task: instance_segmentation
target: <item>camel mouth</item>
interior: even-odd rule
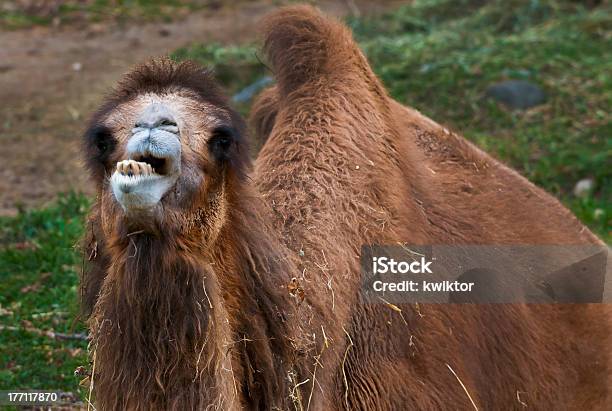
[[[178,174],[173,172],[171,161],[166,158],[157,157],[150,155],[145,155],[121,161],[117,163],[115,171],[111,177],[110,182],[115,197],[119,203],[126,212],[147,210],[153,208],[161,201],[163,196],[173,187],[178,178]]]
[[[120,173],[120,174],[129,178],[148,177],[146,176],[164,175],[163,174],[156,171],[162,169],[165,163],[165,159],[156,159],[157,161],[146,160],[142,161],[131,159],[118,162],[116,168],[116,172]]]
[[[165,175],[169,173],[169,168],[170,162],[167,158],[154,156],[149,154],[150,155],[138,155],[128,160],[125,160],[117,164],[117,171],[121,172],[120,163],[132,168],[128,168],[127,173],[146,175],[153,174]]]

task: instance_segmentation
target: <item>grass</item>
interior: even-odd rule
[[[260,53],[255,45],[241,45],[223,46],[217,43],[209,44],[204,44],[196,43],[177,50],[170,56],[175,60],[179,61],[189,59],[197,61],[213,70],[216,79],[222,83],[228,95],[232,95],[269,73],[259,58]],[[246,116],[249,110],[249,103],[235,105],[239,112]]]
[[[609,45],[612,35],[612,18],[604,6],[588,10],[573,2],[524,0],[482,2],[472,1],[416,0],[413,4],[376,19],[350,19],[349,23],[376,71],[395,98],[419,109],[437,121],[454,128],[558,197],[595,232],[611,244],[612,192],[611,176],[612,132],[609,111],[612,101],[612,57]],[[39,210],[22,211],[16,218],[0,218],[0,326],[20,327],[30,324],[37,329],[68,333],[83,332],[83,324],[73,323],[77,310],[77,275],[82,260],[73,247],[82,233],[88,199],[75,194],[60,197],[56,203]],[[86,363],[85,342],[60,341],[26,332],[0,330],[0,388],[49,388],[78,392],[78,379],[72,375],[75,367]],[[266,74],[265,68],[258,60],[255,45],[224,46],[195,44],[175,52],[175,59],[193,58],[213,67],[231,94]],[[511,111],[483,98],[486,86],[508,78],[525,79],[543,86],[548,96],[547,103],[527,111]],[[596,188],[586,198],[575,198],[571,188],[581,178],[593,178]]]
[[[587,225],[609,243],[612,239],[612,123],[609,112],[612,101],[612,50],[609,46],[612,36],[612,12],[607,6],[587,10],[575,2],[544,0],[478,1],[420,0],[380,19],[350,21],[356,36],[378,74],[396,99],[417,108],[435,120],[444,123],[518,170],[529,179],[559,198]],[[541,86],[548,96],[547,103],[527,111],[511,111],[483,98],[487,86],[506,79],[528,80]],[[594,179],[595,189],[587,198],[576,198],[571,194],[575,183],[584,178]]]
[[[354,18],[347,21],[377,74],[395,99],[418,109],[435,120],[456,130],[557,197],[585,223],[608,243],[612,242],[612,125],[609,113],[612,102],[612,47],[612,11],[604,5],[590,10],[576,2],[552,0],[417,0],[386,15],[373,18]],[[173,53],[176,59],[193,59],[213,68],[230,93],[235,93],[265,73],[265,67],[258,61],[257,46],[249,44],[229,47],[196,44]],[[484,97],[488,86],[507,79],[527,80],[540,86],[547,95],[546,103],[526,111],[512,111]],[[585,197],[577,198],[571,193],[575,183],[584,178],[593,179],[595,189]],[[238,107],[245,114],[249,107]]]
[[[83,23],[117,21],[121,22],[132,21],[169,21],[186,16],[189,12],[207,7],[218,7],[222,2],[211,0],[47,0],[43,2],[27,2],[11,0],[6,0],[0,7],[0,26],[9,29],[20,29],[40,25],[46,25],[54,23]]]
[[[21,330],[0,330],[0,390],[34,388],[77,392],[79,380],[73,375],[76,366],[87,364],[86,351],[86,341],[58,340],[22,330],[27,328],[71,334],[85,331],[83,324],[74,321],[78,314],[77,297],[77,281],[81,266],[81,259],[74,247],[82,232],[89,200],[82,196],[73,194],[60,197],[55,204],[40,210],[21,211],[16,218],[0,218],[0,326],[6,328],[15,327]]]

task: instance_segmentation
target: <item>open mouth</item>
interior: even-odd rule
[[[119,173],[124,176],[130,177],[156,175],[166,175],[168,172],[168,163],[167,159],[152,156],[138,156],[133,159],[124,160],[117,163],[116,170]]]
[[[177,181],[179,170],[172,158],[155,157],[147,153],[146,155],[131,155],[132,158],[118,162],[110,181],[114,195],[126,212],[149,209],[154,208]]]

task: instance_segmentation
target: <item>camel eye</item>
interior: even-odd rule
[[[230,151],[236,140],[236,131],[233,127],[227,126],[219,126],[213,130],[212,134],[208,141],[208,148],[216,160],[220,162],[227,161],[230,157]]]
[[[93,153],[96,160],[103,163],[107,160],[109,155],[114,147],[116,143],[111,131],[107,126],[97,125],[88,131],[86,137],[90,146],[96,147]]]
[[[98,149],[101,153],[103,153],[107,151],[109,145],[108,142],[104,140],[99,140],[101,141],[97,141],[96,145]]]

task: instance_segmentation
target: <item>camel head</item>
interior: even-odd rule
[[[230,109],[211,76],[206,70],[193,62],[175,63],[165,58],[138,66],[121,81],[113,93],[94,116],[85,135],[86,161],[98,189],[102,214],[115,217],[118,224],[132,231],[166,232],[170,228],[182,231],[203,226],[215,231],[222,225],[227,198],[228,186],[243,176],[248,165],[248,151],[243,140],[244,124],[238,115]]]

